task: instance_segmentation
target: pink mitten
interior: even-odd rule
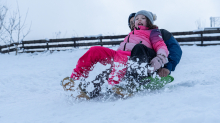
[[[152,59],[150,63],[152,65],[150,66],[154,68],[153,71],[154,72],[160,68],[164,66],[164,64],[166,64],[168,62],[166,57],[162,55],[158,55]]]

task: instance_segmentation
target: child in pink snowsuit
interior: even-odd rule
[[[150,62],[152,67],[154,67],[154,68],[153,72],[160,68],[162,66],[167,63],[168,50],[163,40],[160,32],[154,24],[153,26],[154,17],[152,13],[144,10],[137,12],[135,16],[135,27],[134,31],[130,32],[128,36],[126,36],[124,40],[120,45],[117,51],[107,48],[99,46],[96,46],[92,47],[79,59],[75,69],[73,71],[70,78],[72,78],[75,80],[79,80],[81,76],[82,77],[87,78],[89,73],[93,68],[94,64],[98,63],[99,62],[104,65],[109,64],[111,64],[112,68],[112,71],[108,80],[108,83],[112,85],[117,84],[121,81],[124,76],[126,72],[126,64],[133,48],[136,44],[142,43],[143,44],[147,47],[154,50],[155,51],[157,55]]]

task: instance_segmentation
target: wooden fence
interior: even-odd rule
[[[123,40],[126,36],[127,35],[119,35],[115,36],[107,36],[87,37],[83,37],[67,38],[59,39],[39,40],[23,41],[20,43],[14,43],[7,45],[0,46],[0,52],[3,53],[7,53],[16,51],[20,53],[29,52],[33,53],[34,52],[53,51],[57,50],[57,51],[70,49],[77,48],[88,48],[92,46],[107,46],[119,45]],[[195,32],[191,31],[185,32],[174,32],[172,33],[175,38],[180,44],[181,45],[196,45],[201,46],[216,45],[220,45],[220,34],[220,30],[207,30],[203,31],[199,31]],[[211,43],[204,43],[208,41],[211,41]],[[209,35],[207,36],[204,35]]]

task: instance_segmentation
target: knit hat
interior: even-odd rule
[[[143,15],[147,17],[151,22],[153,25],[154,23],[154,22],[157,18],[157,16],[151,12],[149,11],[142,10],[140,11],[139,11],[136,13],[134,18],[137,18],[135,17],[138,15]],[[134,19],[134,20],[135,20],[136,19]]]
[[[135,16],[136,13],[131,13],[129,16],[128,20],[128,24],[129,28],[131,28],[130,25],[130,19]]]

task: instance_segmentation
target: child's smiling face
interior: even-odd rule
[[[146,27],[147,25],[147,20],[145,16],[143,15],[137,15],[135,19],[135,26],[137,29],[139,25],[144,26]]]

